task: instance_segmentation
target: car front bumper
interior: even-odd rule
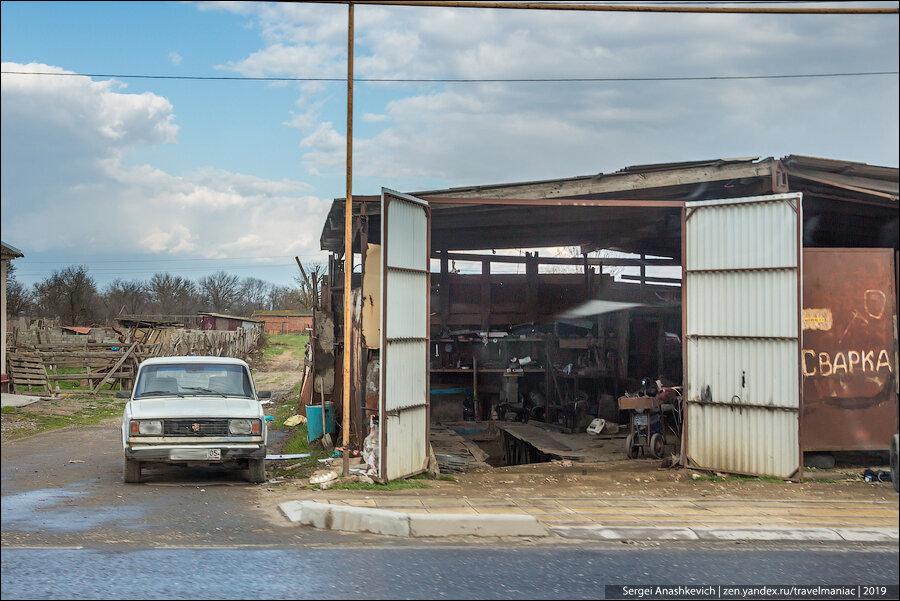
[[[204,463],[220,463],[244,459],[260,459],[266,457],[266,445],[261,443],[230,444],[213,443],[182,445],[137,444],[125,446],[125,459],[152,462],[177,463],[195,462]],[[211,450],[219,450],[219,458],[209,458],[207,452]]]

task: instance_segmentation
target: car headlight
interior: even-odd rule
[[[162,424],[161,420],[140,420],[131,422],[130,431],[132,435],[141,435],[158,436],[162,434]]]
[[[251,421],[256,421],[258,424],[258,420],[240,419],[229,420],[229,433],[232,435],[251,435],[253,429]]]

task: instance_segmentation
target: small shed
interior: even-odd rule
[[[260,320],[264,323],[264,330],[266,334],[304,334],[311,330],[312,326],[312,311],[287,310],[274,310],[270,311],[253,311],[252,318]]]
[[[225,331],[234,331],[240,329],[252,331],[258,331],[263,325],[262,321],[250,318],[237,316],[206,312],[199,312],[201,319],[201,330],[206,331],[214,330]]]

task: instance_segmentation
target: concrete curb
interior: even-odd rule
[[[900,539],[900,529],[816,528],[735,527],[719,528],[696,527],[692,528],[647,527],[561,526],[549,528],[551,532],[565,538],[594,540],[643,541],[683,540],[718,541],[837,541],[860,542],[894,542]]]
[[[468,514],[414,514],[372,508],[335,505],[310,501],[294,501],[281,504],[279,508],[290,521],[323,529],[357,532],[368,532],[393,536],[410,537],[476,536],[489,537],[519,536],[536,537],[548,536],[547,530],[534,516],[515,514],[472,515]]]

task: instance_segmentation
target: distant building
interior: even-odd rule
[[[199,312],[201,319],[201,330],[206,331],[211,330],[234,331],[239,329],[252,330],[258,331],[263,325],[263,321],[250,318],[205,312]]]
[[[255,311],[252,315],[253,318],[264,321],[264,330],[266,334],[306,333],[312,329],[312,313],[308,311],[284,310],[277,311]]]
[[[2,278],[0,278],[2,282],[2,310],[3,316],[0,322],[2,325],[2,338],[3,342],[0,346],[0,351],[2,351],[2,357],[0,357],[0,371],[2,371],[2,377],[4,392],[6,389],[7,377],[5,372],[6,368],[6,348],[7,326],[6,281],[8,262],[16,258],[24,257],[22,252],[16,248],[4,242],[0,241],[0,245],[2,245],[2,260],[0,260],[0,264],[2,264]]]

